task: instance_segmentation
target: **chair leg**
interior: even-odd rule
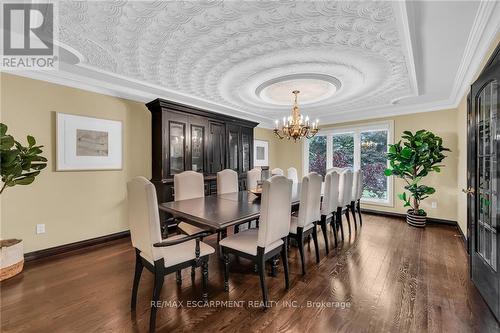
[[[336,214],[334,211],[332,214],[331,221],[330,223],[333,230],[334,236],[335,249],[338,245],[338,231],[336,221]]]
[[[297,230],[297,235],[296,240],[298,244],[297,243],[298,246],[301,259],[302,269],[302,275],[305,275],[306,273],[304,257],[304,242],[303,231],[302,227],[298,227]]]
[[[264,248],[258,247],[257,252],[257,263],[259,272],[261,288],[262,290],[264,305],[265,309],[267,309],[268,305],[268,293],[265,281],[265,265]]]
[[[327,255],[329,254],[329,245],[327,229],[326,220],[326,215],[322,215],[321,217],[320,224],[324,239],[325,243],[326,256]]]
[[[136,249],[136,261],[134,278],[132,291],[131,302],[131,309],[135,309],[136,308],[136,304],[138,289],[139,284],[141,276],[143,269],[143,265],[140,256],[139,250]]]
[[[283,239],[284,244],[282,245],[281,256],[283,264],[284,270],[285,281],[285,285],[286,289],[289,289],[289,273],[288,258],[287,251],[288,243],[288,239],[289,238],[285,237]]]
[[[234,226],[234,234],[237,234],[239,231],[239,225],[235,225],[237,226]]]
[[[317,226],[315,222],[314,224],[312,236],[314,244],[315,250],[316,259],[316,263],[320,263],[319,248],[317,234]]]
[[[224,271],[224,289],[226,292],[229,291],[228,279],[229,275],[229,256],[227,253],[223,253]]]
[[[202,297],[204,302],[207,302],[208,300],[208,258],[202,262]]]
[[[197,267],[193,266],[191,268],[191,278],[193,284],[195,280],[196,268]]]
[[[354,225],[355,230],[357,230],[357,221],[356,217],[355,202],[353,201],[351,201],[350,206],[351,213],[353,217]]]
[[[342,216],[341,212],[342,208],[340,206],[337,210],[336,217],[336,223],[340,226],[341,236],[342,241],[344,241],[344,231],[343,227]]]
[[[182,285],[182,279],[181,270],[177,270],[179,271],[176,271],[176,281],[178,285]]]
[[[277,272],[278,260],[279,262],[278,256],[276,256],[272,258],[271,265],[271,275],[272,277],[276,277],[277,276]]]
[[[346,209],[345,214],[348,225],[349,236],[351,233],[351,227],[349,213],[349,206],[346,206]]]
[[[360,222],[360,226],[362,226],[362,216],[360,208],[360,199],[358,199],[356,205],[357,210],[359,217]]]
[[[150,332],[155,332],[156,322],[157,305],[163,284],[164,280],[164,271],[163,273],[164,265],[164,259],[156,260],[154,264],[155,268],[154,277],[154,282],[153,295],[151,304],[150,325]]]

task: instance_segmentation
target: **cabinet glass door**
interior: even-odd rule
[[[245,172],[249,171],[250,167],[250,137],[248,133],[243,132],[242,135],[242,160],[243,166],[242,171]]]
[[[228,156],[229,164],[229,168],[238,171],[238,132],[233,131],[229,131],[228,142],[229,149]]]
[[[185,124],[171,121],[169,124],[169,132],[170,134],[169,143],[170,159],[169,157],[170,165],[170,174],[174,175],[185,171]]]
[[[191,170],[204,173],[204,127],[201,126],[191,125]]]

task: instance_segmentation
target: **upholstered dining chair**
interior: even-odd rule
[[[351,234],[351,228],[349,214],[349,209],[352,196],[352,192],[353,174],[351,170],[347,170],[340,174],[339,185],[339,204],[337,208],[336,217],[336,222],[340,227],[342,240],[344,240],[344,233],[342,219],[342,214],[344,211],[347,221],[349,230],[349,234]]]
[[[282,169],[278,168],[275,168],[271,170],[271,176],[280,175],[280,176],[284,175],[284,173]]]
[[[209,255],[215,252],[214,248],[200,241],[201,237],[208,235],[208,233],[195,234],[190,236],[178,235],[162,240],[161,235],[158,205],[155,187],[150,181],[143,177],[136,177],[127,183],[128,211],[131,239],[136,255],[136,261],[131,300],[131,309],[136,309],[137,294],[141,275],[144,267],[154,274],[154,285],[151,303],[150,324],[150,331],[155,331],[157,306],[164,280],[164,276],[188,267],[202,267],[202,296],[205,301],[208,297],[207,289],[208,283],[208,263]]]
[[[325,242],[326,248],[326,254],[328,255],[329,251],[329,247],[327,225],[327,220],[330,219],[334,222],[338,204],[339,190],[339,175],[336,171],[331,171],[325,175],[324,186],[324,190],[323,199],[321,203],[321,218],[319,223],[321,227]],[[338,244],[337,234],[336,223],[331,223],[334,229],[335,248]]]
[[[285,279],[285,288],[289,289],[289,282],[287,248],[288,242],[287,238],[290,225],[292,182],[284,176],[274,176],[267,180],[263,181],[263,192],[261,198],[261,204],[260,225],[258,229],[249,229],[236,234],[231,235],[220,241],[220,246],[224,263],[224,285],[225,291],[229,291],[229,254],[231,254],[251,260],[257,265],[257,269],[259,273],[264,305],[266,308],[268,305],[268,293],[265,281],[265,263],[270,259],[280,254],[283,262]]]
[[[312,234],[315,248],[316,262],[319,263],[319,250],[317,236],[317,229],[316,225],[320,218],[321,190],[322,176],[314,172],[303,177],[300,192],[300,197],[299,210],[297,216],[293,215],[291,218],[290,229],[290,237],[294,237],[298,244],[302,267],[302,274],[305,275],[306,273],[304,257],[304,242],[306,237]]]
[[[362,170],[355,170],[353,176],[353,180],[352,197],[350,205],[350,209],[353,216],[355,228],[356,230],[357,228],[356,210],[358,212],[360,227],[362,224],[362,220],[360,208],[360,200],[362,196],[363,187],[362,180],[363,182],[362,175]]]
[[[293,183],[298,183],[298,173],[296,168],[292,167],[291,167],[287,169],[287,178],[291,180],[292,180]]]
[[[238,180],[238,173],[231,169],[225,169],[217,173],[217,194],[233,193],[239,191]]]
[[[252,189],[257,187],[257,182],[261,180],[262,178],[262,170],[259,168],[253,168],[247,172],[247,177],[246,188],[248,189]]]
[[[193,171],[184,171],[184,172],[174,175],[174,200],[178,201],[191,199],[204,197],[205,194],[204,189],[204,183],[203,174]],[[180,220],[178,224],[178,228],[184,233],[188,235],[196,234],[207,230],[197,227],[193,225]]]

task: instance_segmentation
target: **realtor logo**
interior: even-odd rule
[[[54,10],[55,8],[55,3],[4,3],[2,7],[2,26],[3,30],[2,39],[2,58],[0,68],[12,70],[57,69],[57,47],[54,47],[54,40],[56,29]]]

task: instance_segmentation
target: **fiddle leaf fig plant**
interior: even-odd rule
[[[24,146],[14,139],[12,135],[7,134],[8,127],[4,124],[0,122],[0,154],[1,162],[0,171],[2,184],[0,190],[0,195],[8,187],[12,187],[18,185],[30,185],[46,166],[47,159],[41,155],[43,146],[37,146],[35,138],[29,135],[27,137],[28,146]]]
[[[422,179],[432,172],[440,172],[444,165],[440,164],[446,157],[443,152],[451,150],[444,147],[442,138],[427,130],[420,130],[414,133],[408,131],[404,131],[402,137],[403,140],[389,146],[387,155],[390,165],[383,173],[387,176],[393,175],[402,179],[406,182],[405,188],[409,193],[403,192],[397,196],[403,201],[405,207],[410,207],[410,212],[414,215],[426,216],[425,210],[420,208],[420,202],[435,193],[435,188],[422,184]]]

